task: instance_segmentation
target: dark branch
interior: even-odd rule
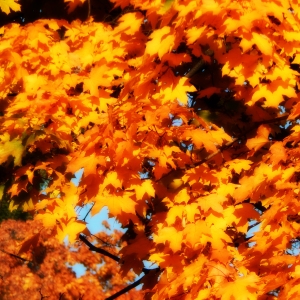
[[[288,113],[284,113],[286,114],[282,114],[281,116],[268,120],[260,121],[261,122],[256,122],[256,124],[260,125],[265,124],[269,124],[274,123],[285,120],[289,117],[290,114]]]
[[[6,254],[18,259],[23,260],[21,261],[32,263],[32,261],[25,259],[17,255],[7,252],[4,250],[0,249],[0,251],[1,251]]]
[[[103,249],[99,248],[95,246],[87,240],[85,236],[81,234],[79,235],[79,239],[85,243],[89,248],[91,251],[95,251],[96,252],[104,255],[111,258],[112,259],[118,262],[120,262],[120,258],[118,256],[114,255]]]
[[[257,222],[253,224],[248,226],[248,231],[254,227],[260,224],[262,222]]]
[[[105,299],[106,300],[111,300],[115,299],[120,296],[124,294],[134,288],[140,284],[141,284],[143,279],[146,275],[145,275],[133,283],[129,285],[123,289],[111,296]]]
[[[185,77],[190,78],[201,68],[202,68],[205,62],[202,58],[201,58],[199,62],[197,62],[194,66],[185,76]]]

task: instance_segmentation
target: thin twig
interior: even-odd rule
[[[260,224],[262,222],[257,222],[253,224],[248,226],[248,231],[254,227]]]
[[[91,211],[95,204],[94,202],[93,204],[85,216],[83,220],[84,222],[86,218]]]
[[[90,17],[91,11],[91,2],[90,1],[92,0],[89,0],[87,1],[88,5],[88,10],[87,19],[91,18]]]

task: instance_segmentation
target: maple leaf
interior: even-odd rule
[[[211,136],[211,134],[207,132],[202,129],[196,129],[194,130],[190,130],[186,132],[182,135],[182,138],[185,139],[191,138],[191,139],[193,143],[197,149],[204,147],[205,147],[208,152],[213,152],[217,151],[216,143],[215,139]]]
[[[150,180],[146,180],[141,183],[143,184],[137,185],[133,185],[129,188],[133,188],[135,190],[136,194],[136,199],[139,200],[143,199],[144,195],[147,195],[153,197],[155,196],[155,190],[151,181]]]
[[[21,5],[17,3],[19,1],[17,0],[0,0],[0,8],[4,13],[9,14],[10,12],[10,10],[15,11],[20,11],[21,7]]]
[[[59,239],[62,243],[65,238],[67,235],[70,242],[70,243],[74,243],[76,239],[77,239],[79,234],[83,232],[86,227],[86,226],[85,222],[81,221],[79,221],[71,220],[71,221],[66,224],[66,225],[63,223],[61,223],[61,228],[59,225],[57,228],[58,233],[57,234],[58,239]]]
[[[251,168],[251,164],[253,164],[253,162],[249,160],[233,159],[235,160],[229,161],[231,162],[226,162],[224,165],[230,169],[235,171],[236,173],[240,174],[242,170],[249,170]]]
[[[170,208],[167,214],[166,223],[167,221],[168,226],[173,225],[174,225],[175,222],[177,218],[180,220],[183,218],[183,214],[185,210],[183,205],[175,205]]]
[[[127,13],[120,17],[118,21],[119,22],[118,26],[114,29],[114,35],[117,36],[121,33],[125,33],[128,35],[133,35],[139,30],[141,25],[143,21],[143,15],[140,13]]]
[[[171,30],[172,29],[168,26],[164,26],[163,28],[155,30],[149,37],[151,40],[147,43],[146,47],[145,54],[149,54],[151,56],[155,54],[157,54],[157,49],[159,49],[158,54],[159,58],[161,59],[163,55],[171,51],[174,45],[175,38],[173,34],[169,35]]]
[[[247,141],[246,146],[251,150],[250,155],[257,151],[265,145],[270,142],[269,139],[269,135],[271,131],[271,129],[269,126],[265,125],[260,125],[257,131],[257,134],[255,138],[249,139]]]

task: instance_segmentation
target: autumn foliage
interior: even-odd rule
[[[223,299],[299,299],[300,269],[299,252],[300,228],[300,205],[298,200],[300,175],[299,151],[300,131],[299,119],[300,107],[298,82],[300,70],[300,1],[250,0],[246,1],[218,0],[169,0],[165,1],[125,0],[111,0],[115,8],[100,21],[94,21],[93,1],[68,1],[70,14],[80,4],[88,5],[89,12],[85,20],[40,19],[22,26],[13,22],[0,28],[0,109],[1,113],[0,176],[0,190],[4,200],[10,202],[10,209],[21,207],[42,222],[43,230],[62,242],[67,235],[71,242],[80,241],[86,249],[91,238],[84,221],[77,218],[76,208],[92,204],[93,216],[107,206],[111,217],[115,217],[127,231],[122,238],[124,243],[115,256],[124,275],[131,270],[142,276],[143,292],[147,299]],[[17,10],[17,1],[0,1],[0,8],[8,14],[7,3],[11,3],[10,9]],[[70,181],[81,168],[84,172],[78,187]],[[149,269],[144,266],[145,260],[154,265]],[[35,239],[28,233],[28,241]]]
[[[36,221],[29,221],[25,222],[8,220],[0,224],[0,261],[1,265],[0,276],[0,299],[6,300],[17,299],[59,299],[63,300],[72,299],[102,299],[114,294],[127,285],[129,281],[134,279],[134,275],[131,271],[127,276],[123,277],[119,272],[119,268],[116,262],[104,256],[100,257],[91,252],[87,247],[81,247],[78,243],[71,246],[62,245],[52,234],[51,229],[43,230],[41,224]],[[119,244],[120,237],[120,233],[115,232],[114,236],[109,237],[102,233],[93,238],[95,245],[99,245],[111,251]],[[81,276],[77,278],[71,267],[78,264],[84,265],[86,272]],[[142,299],[141,295],[138,291],[132,290],[128,294],[122,295],[123,299]],[[34,235],[33,243],[30,243],[25,239]]]

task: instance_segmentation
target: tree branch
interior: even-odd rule
[[[7,252],[4,250],[0,249],[0,251],[1,251],[6,254],[18,259],[22,260],[24,262],[32,263],[32,261],[25,259],[17,255]]]
[[[80,234],[79,237],[79,239],[87,245],[91,251],[95,251],[96,252],[104,255],[111,258],[112,259],[118,262],[120,262],[121,259],[118,256],[114,255],[107,251],[103,249],[99,248],[95,246],[87,240],[85,236],[82,234]]]
[[[106,300],[111,300],[115,299],[120,296],[124,294],[134,288],[140,284],[141,284],[143,279],[146,275],[145,275],[133,283],[129,285],[123,289],[111,296],[105,299]]]
[[[201,68],[202,68],[205,62],[202,58],[199,59],[201,60],[197,62],[192,68],[185,76],[185,77],[190,78]]]

